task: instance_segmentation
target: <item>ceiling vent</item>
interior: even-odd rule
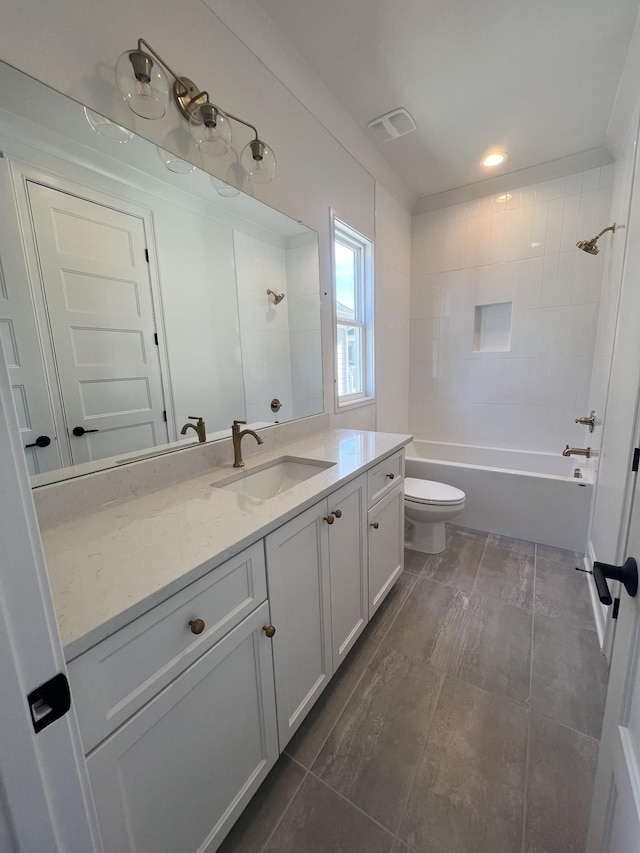
[[[416,129],[416,124],[414,120],[405,108],[397,108],[369,122],[367,126],[378,142],[387,142],[409,133]]]

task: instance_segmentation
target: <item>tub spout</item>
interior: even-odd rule
[[[574,455],[579,456],[584,456],[589,459],[591,455],[591,448],[575,448],[571,447],[567,444],[565,448],[562,453],[562,456],[567,457]]]

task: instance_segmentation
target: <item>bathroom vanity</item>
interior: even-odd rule
[[[330,430],[252,457],[246,468],[234,473],[230,464],[132,499],[113,503],[43,531],[43,542],[105,851],[215,851],[402,572],[404,449],[411,437],[353,430]]]

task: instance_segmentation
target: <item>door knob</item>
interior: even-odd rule
[[[379,527],[379,522],[376,521],[370,524],[370,526],[372,528],[377,530]]]
[[[37,447],[42,448],[49,446],[51,444],[51,440],[49,436],[45,435],[41,435],[36,438],[35,442],[25,445],[25,448]]]
[[[324,520],[330,525],[334,523],[334,519],[333,515],[329,515],[331,516],[324,517]]]
[[[340,519],[342,516],[342,510],[338,509],[334,511],[333,510],[331,514],[335,516],[336,518]]]
[[[97,429],[87,430],[81,426],[77,426],[72,429],[72,434],[77,437],[80,437],[87,433],[96,433],[100,431]]]
[[[190,620],[188,624],[189,624],[192,633],[196,635],[202,633],[205,627],[205,622],[200,618],[194,620]]]
[[[612,600],[607,583],[607,579],[616,580],[622,582],[628,594],[632,597],[636,596],[638,589],[638,572],[636,560],[630,556],[621,567],[595,561],[593,565],[593,575],[601,603],[605,605],[612,605]]]
[[[274,636],[276,632],[276,628],[272,625],[264,625],[263,629],[267,637],[271,638]]]

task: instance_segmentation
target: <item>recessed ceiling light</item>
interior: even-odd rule
[[[494,167],[501,164],[506,160],[508,156],[506,152],[495,151],[489,154],[482,160],[482,164],[486,167]]]

